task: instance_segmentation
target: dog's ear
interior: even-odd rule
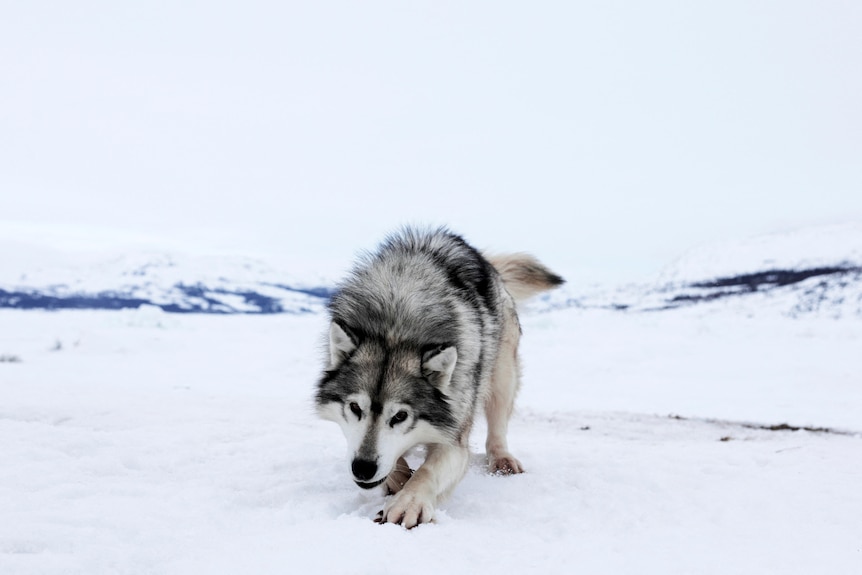
[[[337,322],[333,321],[330,326],[329,337],[330,369],[334,369],[337,366],[356,349],[357,345],[348,334]]]
[[[434,346],[423,352],[422,359],[422,372],[423,376],[429,379],[441,392],[446,393],[457,361],[457,352],[454,346]]]

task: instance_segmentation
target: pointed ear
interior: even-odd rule
[[[330,326],[329,337],[330,369],[337,367],[346,357],[356,349],[356,344],[351,338],[337,322],[333,321]]]
[[[426,377],[439,389],[445,393],[451,381],[451,379],[457,360],[457,352],[455,346],[450,346],[443,348],[438,346],[424,353],[422,360],[422,374]]]

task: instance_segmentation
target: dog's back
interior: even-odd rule
[[[505,296],[499,290],[500,280],[515,301],[521,301],[562,284],[564,280],[549,270],[531,255],[522,253],[485,256],[459,236],[442,228],[431,231],[420,231],[405,227],[399,234],[389,236],[376,253],[364,257],[342,284],[329,305],[334,319],[340,319],[349,325],[364,325],[371,335],[395,341],[446,340],[452,329],[453,311],[465,304],[467,314],[498,315]]]
[[[375,254],[364,257],[340,287],[330,304],[333,319],[361,331],[361,336],[381,338],[391,343],[424,344],[459,339],[454,332],[465,329],[460,318],[492,314],[498,304],[499,295],[496,290],[496,272],[486,259],[460,237],[444,230],[427,232],[405,229],[400,234],[389,237]]]

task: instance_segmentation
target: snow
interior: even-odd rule
[[[309,268],[266,257],[224,253],[216,254],[190,253],[174,248],[145,244],[105,245],[99,232],[77,231],[69,246],[37,227],[19,226],[0,236],[0,307],[51,309],[120,309],[151,305],[173,312],[238,313],[320,313],[343,271],[300,275],[293,270]],[[616,287],[580,285],[576,281],[537,299],[528,306],[533,312],[573,307],[646,311],[694,305],[711,308],[712,312],[750,315],[809,315],[833,318],[862,316],[862,226],[855,224],[806,227],[786,232],[703,246],[687,251],[655,279]]]
[[[690,249],[674,261],[652,280],[621,285],[611,289],[606,286],[567,286],[538,298],[528,306],[533,312],[573,307],[642,311],[656,311],[696,305],[705,313],[754,317],[781,315],[790,317],[811,316],[823,318],[862,318],[862,224],[807,226],[785,231],[704,245]]]
[[[310,279],[299,279],[293,274],[260,258],[225,254],[213,255],[191,254],[176,250],[153,251],[139,248],[113,251],[104,249],[94,252],[64,251],[30,242],[0,237],[0,288],[0,307],[107,309],[133,308],[146,304],[177,312],[237,313],[299,313],[318,312],[323,309],[328,287],[335,283],[328,276],[309,274]]]
[[[862,438],[861,321],[713,313],[698,307],[655,313],[624,313],[595,308],[524,314],[524,385],[510,432],[511,447],[528,469],[521,477],[494,477],[483,472],[481,424],[472,437],[474,456],[468,476],[438,511],[436,523],[411,530],[371,522],[384,496],[358,490],[349,478],[344,441],[337,426],[314,417],[311,399],[321,357],[324,315],[168,315],[155,306],[135,310],[57,312],[0,310],[0,355],[21,360],[0,362],[0,517],[0,572],[4,574],[129,573],[469,573],[502,571],[564,573],[856,573],[862,561]],[[835,432],[769,431],[756,426],[782,424],[831,428]]]
[[[862,223],[850,223],[800,227],[781,232],[741,238],[735,241],[723,241],[699,246],[690,250],[665,267],[657,281],[661,284],[674,284],[728,277],[767,270],[778,270],[807,269],[831,266],[862,267]]]

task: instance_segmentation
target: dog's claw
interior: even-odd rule
[[[406,489],[400,492],[389,500],[381,513],[382,517],[381,522],[401,525],[407,529],[411,529],[421,524],[433,521],[434,515],[434,500],[432,496],[415,492],[414,490]]]

